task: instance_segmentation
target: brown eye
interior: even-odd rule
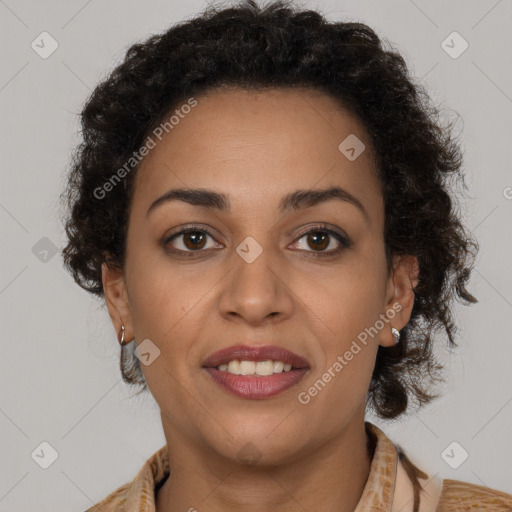
[[[294,244],[294,248],[302,249],[308,252],[318,253],[318,256],[324,256],[334,255],[351,246],[350,240],[345,236],[330,229],[320,227],[316,227],[302,234],[298,240]],[[303,238],[305,241],[302,246],[300,245]]]
[[[316,250],[324,250],[328,247],[330,235],[325,232],[319,231],[314,232],[310,232],[307,236],[307,243]]]
[[[205,244],[205,240],[206,240],[205,236],[202,232],[197,231],[193,232],[190,232],[183,234],[183,240],[184,244],[187,248],[192,250],[199,249],[203,248]]]
[[[214,248],[214,246],[206,247],[208,237],[213,240],[212,236],[208,231],[201,229],[187,229],[174,234],[165,241],[165,246],[171,245],[174,251],[186,253],[195,252],[201,252],[202,249]]]

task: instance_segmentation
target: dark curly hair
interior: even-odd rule
[[[462,154],[450,124],[443,126],[439,119],[440,109],[433,105],[423,86],[410,77],[405,61],[395,49],[386,49],[376,33],[362,22],[329,22],[317,11],[299,9],[288,2],[279,1],[263,7],[251,0],[220,9],[212,5],[199,15],[130,47],[121,63],[95,89],[81,112],[83,142],[76,148],[64,196],[69,213],[64,226],[69,241],[62,252],[65,267],[81,287],[99,298],[104,297],[101,268],[103,262],[121,271],[124,267],[128,216],[137,166],[123,178],[123,186],[113,186],[106,198],[98,199],[96,192],[137,152],[150,132],[185,99],[225,86],[252,89],[285,88],[312,88],[328,94],[362,121],[371,139],[385,203],[385,242],[388,271],[394,254],[416,255],[420,269],[410,321],[401,332],[401,342],[394,347],[379,347],[366,403],[383,419],[393,419],[405,412],[412,397],[420,406],[439,396],[429,394],[430,385],[440,379],[441,366],[431,352],[435,331],[444,329],[452,349],[457,330],[452,311],[455,298],[468,304],[478,302],[466,289],[478,247],[462,224],[449,188],[458,182],[449,179],[457,176],[466,189],[461,169]],[[138,360],[129,349],[121,349],[121,371],[125,382],[147,388]]]

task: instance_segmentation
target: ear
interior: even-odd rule
[[[102,263],[102,280],[106,302],[111,320],[119,340],[122,324],[125,328],[125,341],[131,341],[134,337],[128,298],[124,276],[124,272],[108,267],[107,263]]]
[[[386,312],[395,311],[395,316],[391,319],[388,312],[386,316],[390,318],[380,335],[380,345],[387,347],[395,345],[395,341],[391,330],[393,326],[398,330],[402,329],[409,321],[414,303],[414,290],[418,283],[419,269],[417,257],[407,254],[401,254],[393,256],[393,269],[388,279],[386,295]],[[398,310],[399,305],[402,307]]]

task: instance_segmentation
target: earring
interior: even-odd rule
[[[395,344],[398,344],[400,339],[400,333],[397,329],[393,327],[392,329],[392,333],[395,341]]]
[[[121,330],[118,334],[118,340],[121,346],[125,345],[128,343],[124,341],[125,329],[124,325],[121,326]]]

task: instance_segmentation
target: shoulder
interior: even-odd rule
[[[462,512],[478,510],[480,512],[512,512],[512,495],[501,491],[478,485],[451,479],[444,479],[442,488],[436,512]]]
[[[105,498],[88,509],[84,512],[118,512],[121,510],[146,510],[147,505],[154,505],[155,492],[170,472],[170,468],[168,456],[167,445],[165,445],[148,458],[133,480],[119,487]]]
[[[114,491],[101,501],[86,510],[85,512],[98,512],[99,509],[102,512],[114,512],[119,511],[121,506],[123,506],[126,502],[127,496],[127,492],[130,486],[130,483],[126,483]]]

